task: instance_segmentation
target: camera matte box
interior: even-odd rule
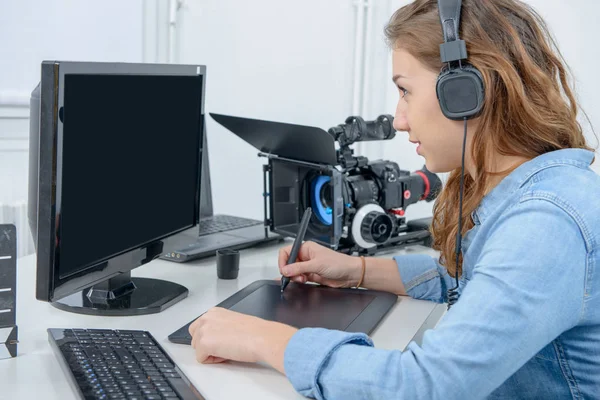
[[[269,181],[268,198],[270,212],[269,225],[272,231],[286,237],[295,237],[297,233],[304,210],[309,206],[313,206],[313,215],[305,236],[305,240],[310,240],[332,248],[337,248],[342,234],[344,207],[342,193],[342,175],[335,167],[338,163],[334,137],[323,129],[317,127],[210,113],[214,120],[269,158],[269,166],[265,171],[265,182]],[[332,200],[331,214],[332,220],[330,224],[322,224],[317,221],[315,204],[311,204],[310,193],[311,179],[318,175],[326,175],[330,180],[330,196]]]
[[[280,122],[262,120],[211,113],[209,114],[214,120],[251,145],[261,152],[276,155],[280,157],[289,158],[314,163],[329,165],[336,165],[337,159],[334,138],[321,128]]]
[[[16,324],[16,227],[12,224],[1,224],[0,227],[0,359],[16,357],[17,353],[18,332]]]

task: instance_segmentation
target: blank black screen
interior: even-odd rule
[[[63,277],[113,256],[193,225],[195,214],[199,166],[199,145],[202,133],[200,125],[202,77],[193,76],[95,75],[65,75],[64,92],[62,162],[62,185],[56,190],[61,192],[58,229],[60,258],[59,275]]]
[[[356,292],[352,293],[330,290],[323,290],[306,285],[290,285],[284,291],[282,296],[279,285],[263,285],[231,307],[231,310],[273,321],[284,323],[298,328],[313,327],[320,327],[329,329],[344,330],[350,325],[375,298],[372,294]]]

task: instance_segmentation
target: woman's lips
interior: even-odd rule
[[[416,147],[417,154],[421,154],[419,152],[421,145],[421,143],[417,141],[409,141],[412,143],[417,145],[417,149]]]

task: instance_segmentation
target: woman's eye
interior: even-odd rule
[[[408,94],[407,90],[404,88],[400,86],[398,86],[399,91],[400,89],[401,97],[403,98]]]

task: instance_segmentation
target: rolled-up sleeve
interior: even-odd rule
[[[359,333],[350,333],[320,328],[306,328],[297,332],[291,339],[286,347],[284,367],[289,380],[293,382],[296,390],[304,396],[314,398],[324,398],[316,379],[321,373],[329,357],[343,345],[353,344],[360,347],[365,346],[372,347],[373,343],[367,335]]]
[[[577,223],[563,210],[550,202],[542,200],[529,200],[514,206],[494,227],[474,267],[472,279],[462,292],[460,300],[449,310],[437,326],[425,333],[420,346],[413,342],[403,351],[374,348],[367,335],[315,328],[304,328],[296,332],[287,346],[284,357],[285,372],[294,388],[303,395],[320,399],[437,399],[454,400],[486,397],[557,336],[576,325],[582,313],[587,254],[585,241]],[[423,257],[410,256],[397,259],[406,283],[416,297],[438,299],[442,297],[444,279],[434,261]]]
[[[452,287],[452,279],[445,268],[439,264],[437,260],[431,256],[423,254],[410,254],[393,257],[395,258],[403,284],[408,295],[416,299],[427,300],[433,301],[439,303],[447,302],[447,290]]]

